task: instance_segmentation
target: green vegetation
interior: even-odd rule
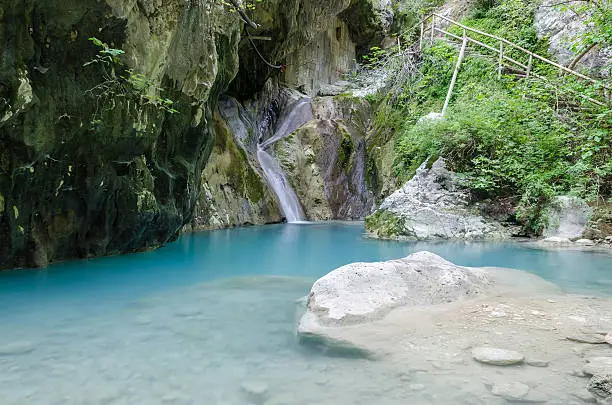
[[[342,136],[340,140],[340,144],[338,150],[338,155],[337,162],[339,167],[346,169],[348,174],[351,170],[350,166],[352,153],[353,153],[353,143],[350,134],[345,130],[341,129]]]
[[[227,165],[225,169],[227,173],[227,180],[234,191],[239,195],[244,195],[255,204],[258,204],[265,196],[264,186],[261,179],[252,167],[245,151],[235,143],[228,128],[219,116],[215,116],[213,121],[216,137],[215,149],[217,154],[227,154]]]
[[[179,112],[173,108],[174,101],[159,95],[165,90],[155,85],[151,79],[128,68],[121,62],[120,57],[125,54],[124,50],[112,48],[97,38],[93,37],[88,39],[100,50],[93,59],[84,64],[85,67],[95,65],[101,69],[101,83],[88,90],[88,94],[95,98],[98,106],[111,105],[103,108],[113,109],[117,99],[132,99],[144,106],[149,105],[168,113],[174,114]],[[98,113],[91,122],[95,125],[98,118]]]
[[[406,78],[399,92],[388,92],[379,100],[376,127],[382,136],[385,128],[392,128],[396,141],[395,175],[404,180],[410,178],[418,166],[430,156],[444,156],[453,170],[461,174],[477,198],[501,198],[514,197],[519,203],[516,209],[516,219],[523,224],[526,233],[538,234],[544,225],[543,214],[547,202],[553,195],[568,194],[580,196],[595,204],[605,204],[612,195],[612,109],[593,104],[551,84],[562,79],[578,93],[592,95],[596,90],[565,77],[561,78],[557,70],[538,64],[533,64],[533,71],[548,78],[551,82],[529,79],[518,79],[506,69],[502,78],[498,81],[496,57],[482,48],[468,52],[460,71],[450,108],[444,120],[419,122],[419,118],[431,112],[441,111],[458,54],[457,47],[440,41],[425,50],[417,72]],[[505,38],[539,54],[546,55],[547,43],[537,39],[533,23],[534,3],[522,0],[505,0],[492,4],[488,0],[482,3],[462,23]],[[525,56],[509,53],[515,60]]]
[[[366,229],[370,231],[375,230],[378,237],[385,238],[391,238],[402,234],[403,227],[401,219],[391,212],[384,210],[380,210],[365,218],[365,223]]]

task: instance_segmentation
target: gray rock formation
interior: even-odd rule
[[[560,2],[553,0],[545,0],[537,9],[535,15],[535,25],[537,32],[539,38],[548,37],[550,42],[549,51],[551,54],[555,55],[559,63],[566,66],[576,57],[576,53],[571,49],[573,43],[575,43],[579,35],[583,34],[589,30],[589,26],[585,24],[585,16],[577,13],[570,9],[572,5],[580,5],[580,2],[574,2],[564,3],[558,6],[552,6]],[[578,66],[588,69],[594,75],[609,77],[611,72],[603,68],[612,61],[612,47],[595,47],[582,58]]]
[[[296,131],[293,135],[278,142],[275,149],[276,155],[297,194],[309,220],[356,219],[362,219],[374,210],[374,197],[367,187],[365,175],[366,165],[365,134],[369,126],[371,107],[367,101],[352,98],[332,97],[321,97],[313,100],[314,119]]]
[[[371,213],[374,207],[374,201],[365,181],[365,133],[369,125],[371,109],[367,101],[350,98],[334,97],[322,97],[311,100],[315,119],[306,123],[296,122],[297,130],[269,147],[267,151],[276,158],[289,181],[297,193],[308,220],[360,219]],[[280,221],[282,217],[276,197],[264,177],[257,156],[257,144],[271,138],[291,107],[298,100],[304,97],[302,93],[280,86],[272,79],[266,85],[264,90],[251,100],[241,103],[232,98],[222,98],[219,108],[221,117],[215,116],[215,127],[218,131],[217,142],[202,178],[203,193],[198,201],[191,229],[209,229],[246,224],[260,224]]]
[[[271,37],[273,41],[257,41],[260,52],[272,62],[285,64],[285,69],[281,75],[283,82],[311,96],[315,96],[321,87],[343,80],[345,75],[356,64],[355,59],[359,53],[369,50],[369,44],[381,40],[386,34],[392,18],[392,8],[389,0],[335,0],[323,1],[267,0],[257,4],[253,12],[253,19],[260,24],[259,30],[253,30],[253,34]],[[241,67],[237,79],[233,85],[234,93],[245,95],[253,94],[259,91],[272,70],[262,62],[258,56],[253,53],[249,44],[246,42],[240,53]]]
[[[577,197],[563,196],[559,196],[554,198],[549,205],[548,210],[548,223],[543,233],[546,238],[565,238],[570,239],[579,238],[585,230],[588,223],[592,215],[592,210],[585,201]],[[551,239],[551,241],[555,241],[559,239]]]
[[[428,162],[423,163],[417,170],[415,176],[402,187],[383,201],[376,213],[366,219],[366,229],[371,236],[387,238],[442,239],[500,239],[510,237],[512,232],[495,221],[487,219],[478,213],[478,208],[470,204],[468,190],[463,187],[455,174],[447,170],[443,159],[438,159],[430,168]]]

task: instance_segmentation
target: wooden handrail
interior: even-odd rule
[[[451,33],[441,28],[436,26],[435,21],[436,17],[462,29],[467,40],[490,50],[496,53],[500,54],[500,68],[503,60],[506,60],[526,70],[526,77],[532,76],[540,78],[543,77],[535,75],[532,71],[532,62],[534,58],[581,79],[588,81],[610,92],[612,88],[604,83],[591,77],[587,76],[528,50],[506,39],[465,25],[437,13],[431,13],[422,19],[412,27],[400,35],[414,32],[415,28],[420,27],[419,49],[422,47],[422,43],[429,30],[432,42],[436,32],[438,32],[459,40],[463,40],[463,37]],[[503,50],[506,45],[524,53],[529,56],[529,61],[527,65],[520,62],[503,54]],[[487,37],[499,42],[500,46],[498,49],[468,36],[467,32],[473,33]],[[605,104],[585,96],[586,99],[602,106]],[[431,24],[427,23],[431,18]]]

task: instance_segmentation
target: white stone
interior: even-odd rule
[[[596,357],[592,358],[587,358],[587,364],[583,365],[582,371],[587,375],[612,375],[612,357]]]
[[[553,237],[548,237],[542,240],[541,242],[546,244],[563,245],[570,245],[574,243],[568,238],[564,237],[551,236]]]
[[[612,345],[612,333],[608,333],[605,337],[606,344],[607,343],[611,345]]]
[[[20,355],[29,353],[35,350],[36,346],[33,342],[23,342],[17,342],[4,345],[0,347],[0,356],[16,355]]]
[[[583,246],[594,246],[595,244],[596,243],[592,240],[588,239],[579,239],[574,242],[575,244]]]
[[[501,310],[495,310],[491,312],[490,316],[496,318],[502,318],[507,316],[507,314],[505,311]]]
[[[549,362],[544,360],[538,359],[529,359],[525,362],[529,365],[533,367],[547,367],[549,366]]]
[[[600,334],[594,333],[589,334],[587,333],[578,333],[580,334],[575,334],[567,336],[568,340],[577,342],[581,343],[594,344],[602,344],[606,342],[604,336]]]
[[[265,402],[268,392],[268,387],[266,383],[259,381],[246,381],[241,386],[242,392],[246,395],[247,400],[255,404],[261,404]]]
[[[440,121],[444,119],[444,117],[442,113],[435,112],[431,112],[426,115],[420,118],[418,121],[419,124],[430,121]]]
[[[524,362],[524,357],[520,352],[498,348],[484,347],[479,347],[472,350],[472,357],[477,361],[483,363],[494,365],[504,366],[518,364]]]

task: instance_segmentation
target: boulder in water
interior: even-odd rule
[[[519,401],[525,398],[528,394],[530,389],[528,385],[518,382],[510,382],[502,384],[494,385],[491,390],[493,395],[499,396],[509,401]]]
[[[298,334],[302,343],[313,343],[320,347],[364,357],[371,357],[368,351],[353,346],[339,338],[333,336],[333,327],[371,322],[382,318],[393,309],[400,306],[416,306],[446,303],[477,295],[491,283],[483,270],[458,266],[430,252],[419,252],[402,259],[375,263],[354,263],[338,268],[317,281],[310,292],[306,311],[299,322]]]
[[[364,322],[382,318],[393,308],[404,305],[427,305],[455,301],[468,296],[477,294],[490,283],[483,270],[458,266],[432,253],[423,251],[411,255],[402,259],[372,263],[354,263],[338,268],[317,281],[312,288],[308,302],[308,312],[315,315],[321,324],[334,326]]]

